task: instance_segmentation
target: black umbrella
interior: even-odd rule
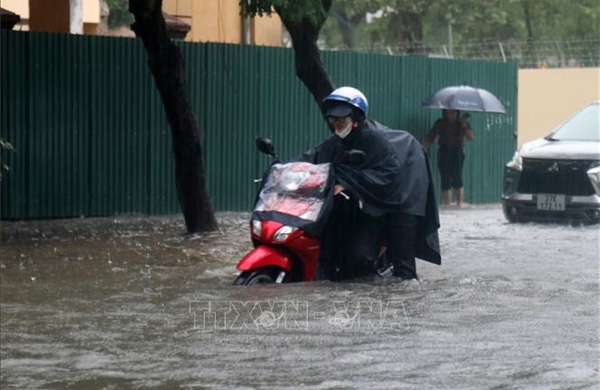
[[[460,86],[452,86],[441,89],[422,103],[422,107],[440,109],[451,109],[465,111],[492,112],[493,113],[506,113],[505,108],[496,96],[484,89],[464,85]]]

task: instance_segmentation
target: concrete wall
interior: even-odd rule
[[[600,68],[562,68],[558,69],[521,69],[518,73],[518,142],[519,147],[524,143],[548,134],[556,127],[589,103],[596,100],[600,100]]]

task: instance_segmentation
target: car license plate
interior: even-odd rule
[[[565,211],[565,195],[561,194],[537,194],[537,209],[547,211]]]

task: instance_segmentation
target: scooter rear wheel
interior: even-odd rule
[[[245,271],[240,274],[236,279],[233,284],[236,285],[242,285],[244,286],[256,284],[270,284],[275,283],[280,273],[283,269],[273,266],[264,267],[249,271]]]

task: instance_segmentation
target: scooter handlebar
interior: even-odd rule
[[[346,200],[350,200],[350,196],[349,196],[345,193],[342,191],[337,194],[338,195],[342,195]]]

